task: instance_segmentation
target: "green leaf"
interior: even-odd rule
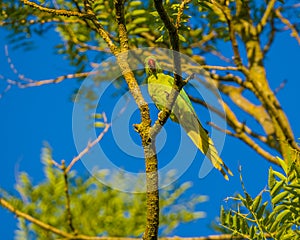
[[[249,233],[250,239],[254,239],[254,237],[256,234],[256,228],[253,224],[250,228]]]
[[[249,207],[252,205],[253,201],[253,200],[250,195],[250,193],[249,195],[246,191],[245,193],[246,199],[246,206]]]
[[[253,210],[255,213],[258,208],[261,202],[262,198],[261,194],[259,195],[255,198],[251,207],[252,208],[252,212]]]
[[[220,212],[220,222],[221,224],[225,224],[226,214],[225,210],[224,209],[223,205],[221,205]]]
[[[94,127],[99,128],[104,128],[105,126],[106,125],[102,122],[95,122],[94,125]]]
[[[267,204],[268,206],[268,201],[267,201],[263,203],[259,208],[257,212],[257,218],[260,219],[263,215],[265,211]]]
[[[279,202],[283,200],[289,193],[290,192],[285,191],[280,193],[279,194],[274,197],[273,197],[271,201],[273,205],[275,205]]]
[[[146,32],[149,32],[151,30],[147,27],[140,27],[138,28],[137,28],[130,32],[130,34],[138,34]]]
[[[131,12],[131,16],[135,16],[144,15],[148,12],[144,9],[137,9]]]
[[[284,181],[286,181],[286,175],[285,177],[282,173],[275,171],[273,171],[273,174],[277,176],[279,178]]]
[[[233,229],[239,229],[239,220],[237,215],[236,213],[233,217],[233,221],[232,226]]]
[[[282,188],[284,184],[284,181],[278,181],[280,182],[276,182],[276,183],[271,190],[270,193],[272,197],[275,197],[277,194]]]
[[[179,40],[183,42],[186,42],[186,40],[184,36],[180,34],[178,34]]]
[[[163,42],[164,38],[162,34],[158,39],[155,40],[155,42]]]
[[[278,157],[275,158],[279,161],[279,162],[284,171],[287,176],[289,172],[287,164],[286,165],[285,161]]]
[[[231,226],[232,224],[232,218],[231,211],[227,212],[225,220],[224,225]]]
[[[139,24],[147,22],[148,18],[144,17],[139,17],[135,19],[131,22],[134,24]]]
[[[296,239],[300,239],[298,238],[300,237],[299,232],[297,236],[296,233],[292,232],[287,234],[286,234],[279,239],[282,240],[287,240]]]
[[[278,213],[287,208],[286,207],[285,205],[278,205],[272,210],[277,213]]]
[[[276,182],[274,175],[274,172],[271,166],[269,170],[268,181],[268,185],[269,189],[272,189]]]
[[[152,11],[154,12],[150,12],[151,15],[155,17],[159,17],[159,15],[157,11]]]
[[[103,115],[99,113],[94,113],[93,116],[95,119],[102,119],[103,117]]]
[[[140,1],[130,1],[129,4],[130,7],[136,7],[141,5],[143,3]]]
[[[282,211],[279,215],[278,213],[278,216],[276,216],[275,220],[271,226],[270,229],[271,232],[274,232],[279,224],[283,219],[284,218],[289,216],[290,212],[289,210],[284,210],[286,211]]]

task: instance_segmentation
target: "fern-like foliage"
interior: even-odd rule
[[[224,231],[246,239],[276,239],[281,240],[296,239],[300,239],[300,168],[294,163],[287,164],[282,160],[278,158],[285,173],[281,173],[270,168],[269,170],[268,185],[268,190],[265,189],[255,197],[253,198],[249,195],[244,187],[244,196],[239,194],[228,199],[233,201],[236,207],[228,210],[225,210],[223,206],[221,207],[220,218],[221,225]],[[265,201],[262,199],[268,199]]]

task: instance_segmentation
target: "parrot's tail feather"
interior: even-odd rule
[[[233,175],[231,171],[222,160],[219,155],[212,141],[207,134],[202,126],[200,128],[200,134],[197,132],[193,131],[193,130],[188,132],[188,135],[200,151],[207,156],[207,157],[211,162],[216,169],[218,169],[226,180],[229,180],[227,173],[232,176],[234,176]]]

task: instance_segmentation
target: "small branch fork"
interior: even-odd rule
[[[68,173],[76,162],[78,162],[84,155],[88,153],[90,149],[101,141],[104,136],[108,131],[111,126],[111,123],[105,123],[105,128],[103,130],[94,141],[90,142],[88,142],[87,146],[75,157],[72,160],[66,169],[67,174]]]
[[[85,148],[76,156],[75,156],[67,166],[66,167],[65,162],[63,159],[61,165],[54,160],[52,158],[52,163],[57,167],[61,169],[67,174],[71,171],[72,167],[79,161],[81,160],[83,156],[87,154],[90,150],[92,148],[102,140],[104,136],[108,131],[112,124],[113,123],[109,123],[108,124],[106,115],[103,111],[102,115],[103,119],[104,127],[102,131],[98,136],[98,137],[91,142],[88,142]]]

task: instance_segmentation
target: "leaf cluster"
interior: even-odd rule
[[[276,171],[271,168],[269,169],[268,184],[268,190],[264,190],[255,197],[253,199],[248,192],[244,189],[244,196],[239,194],[230,198],[237,206],[233,208],[226,211],[222,205],[220,215],[220,223],[224,230],[233,234],[233,236],[237,236],[249,239],[276,239],[280,240],[289,239],[299,239],[300,235],[300,168],[295,164],[291,164],[288,166],[283,160],[279,159],[280,162],[285,172],[283,173]],[[269,200],[264,201],[265,197]]]
[[[21,197],[16,197],[9,194],[2,190],[1,195],[17,209],[39,220],[66,232],[71,232],[68,220],[71,216],[75,231],[81,234],[93,236],[112,236],[116,237],[129,236],[135,237],[139,236],[143,233],[146,219],[146,193],[141,193],[135,194],[117,191],[105,185],[101,181],[108,173],[104,171],[96,171],[93,176],[80,177],[76,175],[75,171],[71,171],[68,175],[69,184],[68,189],[70,200],[70,205],[71,213],[67,212],[66,187],[62,171],[53,165],[51,149],[45,146],[42,153],[42,159],[44,166],[45,180],[41,183],[34,185],[27,173],[20,173],[18,177],[18,182],[16,188]],[[190,188],[191,184],[188,182],[181,184],[174,183],[161,190],[160,206],[162,210],[160,227],[163,234],[169,233],[180,223],[188,222],[203,217],[204,213],[195,211],[195,207],[206,199],[204,196],[195,196],[190,199],[183,199],[183,194]],[[19,218],[15,239],[56,239],[56,235],[50,231],[47,231],[34,224]],[[114,180],[122,183],[123,179],[121,175],[115,175]],[[175,173],[170,172],[168,177],[173,178]],[[136,189],[140,185],[136,183]]]

